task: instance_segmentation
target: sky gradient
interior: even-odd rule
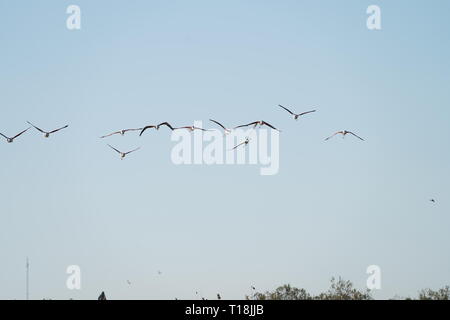
[[[194,299],[196,291],[207,298],[242,299],[254,284],[258,291],[271,290],[286,282],[314,293],[327,290],[331,276],[341,276],[364,289],[369,265],[380,265],[383,285],[373,297],[414,296],[424,287],[438,288],[450,283],[449,183],[450,171],[450,61],[449,1],[346,1],[344,5],[335,1],[99,1],[0,1],[0,104],[2,112],[0,132],[11,136],[27,127],[27,120],[49,130],[69,123],[69,128],[47,139],[31,129],[11,145],[1,141],[0,201],[0,299],[25,298],[25,257],[30,259],[30,299],[95,299],[102,290],[112,299]],[[181,127],[202,119],[206,127],[216,127],[206,121],[211,118],[232,126],[263,119],[284,130],[280,135],[280,172],[273,176],[259,176],[259,167],[248,165],[236,166],[174,165],[169,157],[173,144],[168,130],[98,139],[102,135],[114,130],[167,121]],[[382,31],[371,31],[366,28],[366,8],[373,3],[381,7]],[[81,30],[69,31],[66,27],[66,8],[73,3],[80,6],[82,14]],[[79,264],[82,275],[82,290],[66,289],[66,267]],[[299,112],[315,108],[319,111],[295,122],[277,104],[287,105]],[[324,142],[324,138],[341,129],[352,130],[367,139],[363,142],[348,136]],[[124,150],[143,148],[122,162],[105,144],[109,143]]]

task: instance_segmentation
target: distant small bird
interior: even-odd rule
[[[227,128],[217,121],[212,119],[210,119],[210,121],[215,123],[221,127],[222,128],[223,128],[225,134],[228,134],[232,132],[232,129]]]
[[[0,134],[2,136],[6,139],[7,143],[13,143],[15,139],[30,129],[32,127],[30,127],[25,130],[24,130],[18,134],[13,137],[8,137],[1,133]]]
[[[179,129],[186,129],[190,131],[191,132],[195,131],[193,130],[209,131],[211,131],[206,129],[205,129],[194,126],[186,126],[182,127],[174,128],[174,130]]]
[[[218,300],[221,300],[221,297],[219,293],[217,295]]]
[[[125,129],[114,132],[100,137],[100,138],[104,138],[114,135],[119,134],[123,136],[124,136],[126,132],[133,131],[139,131],[143,129],[141,128],[134,128],[132,129]]]
[[[104,292],[103,290],[98,298],[98,300],[107,300],[106,297],[105,293]]]
[[[235,127],[234,129],[240,128],[242,127],[253,126],[253,128],[256,128],[257,126],[262,127],[264,125],[265,125],[277,131],[281,131],[280,132],[282,131],[278,129],[273,126],[267,122],[262,120],[258,121],[257,121]]]
[[[434,199],[430,199],[430,202],[435,203],[436,203],[436,200]]]
[[[131,285],[131,283],[128,279],[127,281],[128,285]]]
[[[47,132],[39,128],[31,123],[32,122],[27,121],[27,123],[34,127],[34,128],[42,133],[43,133],[45,138],[49,138],[50,134],[52,134],[64,129],[68,127],[68,125],[66,125],[60,128]]]
[[[249,141],[250,143],[250,138],[246,137],[246,140],[243,142],[237,145],[230,150],[235,150],[237,148],[242,145],[246,145],[244,146],[248,145]]]
[[[202,294],[200,292],[200,297],[202,300],[206,300],[203,296],[202,298]],[[199,295],[199,292],[197,291],[194,293],[197,295]]]
[[[339,134],[342,134],[343,139],[347,134],[351,134],[352,135],[363,141],[365,140],[354,133],[350,131],[344,130],[341,131],[339,131],[335,133],[331,136],[325,139],[325,141],[326,141]]]
[[[162,273],[162,272],[158,270],[158,274],[161,275]]]
[[[311,113],[316,112],[316,110],[313,110],[304,112],[297,114],[293,113],[292,111],[281,105],[278,106],[282,108],[285,110],[290,113],[293,117],[293,119],[298,120],[298,118],[304,115]]]
[[[253,286],[251,286],[252,291],[253,290],[255,290],[257,289]]]
[[[116,151],[120,156],[122,161],[125,157],[125,156],[140,149],[140,147],[130,151],[126,152],[122,152],[112,146],[108,144],[109,147]]]

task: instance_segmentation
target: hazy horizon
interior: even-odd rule
[[[0,71],[2,117],[0,132],[11,136],[28,127],[27,121],[48,130],[70,125],[46,140],[33,128],[9,145],[0,137],[2,163],[0,193],[0,299],[25,299],[25,258],[30,258],[30,299],[95,299],[104,290],[109,299],[197,299],[196,291],[206,298],[243,299],[253,285],[261,292],[287,283],[317,293],[327,289],[332,276],[352,281],[357,288],[365,289],[368,265],[381,267],[382,288],[372,293],[377,300],[398,296],[417,296],[418,289],[450,286],[449,224],[450,128],[449,2],[365,0],[331,1],[189,1],[35,1],[0,1]],[[281,129],[279,174],[261,177],[258,165],[174,165],[170,158],[173,145],[168,128],[147,132],[140,138],[138,131],[99,139],[105,133],[167,121],[178,126],[192,125],[197,119],[209,128],[219,128],[207,119],[215,119],[231,127],[263,119]],[[373,4],[381,7],[382,30],[367,30],[367,7]],[[67,7],[73,4],[81,7],[81,30],[66,29]],[[81,267],[81,290],[68,290],[66,268],[73,264]],[[323,141],[328,135],[343,129],[352,130],[366,140],[362,142],[350,136]],[[296,122],[277,105],[282,104],[298,112],[318,109]],[[125,150],[143,147],[123,161],[106,144]]]

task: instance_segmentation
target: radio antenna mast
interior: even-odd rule
[[[26,261],[26,300],[29,300],[29,261],[27,256]]]

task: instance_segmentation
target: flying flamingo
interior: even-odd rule
[[[257,126],[262,127],[264,125],[265,125],[273,129],[281,132],[281,131],[273,126],[267,122],[262,120],[253,122],[243,125],[238,126],[233,129],[235,129],[248,126],[253,126],[253,128],[256,128]]]
[[[304,115],[311,113],[316,112],[316,110],[313,110],[304,112],[297,114],[293,113],[292,111],[281,105],[278,106],[282,108],[285,110],[290,113],[293,117],[293,119],[298,120],[298,118]]]
[[[347,134],[351,134],[352,135],[363,141],[365,140],[354,133],[350,131],[344,130],[341,131],[339,131],[335,133],[331,136],[325,139],[325,141],[326,141],[339,134],[342,134],[343,139]]]
[[[1,133],[0,134],[2,136],[6,139],[7,143],[13,143],[16,138],[20,136],[31,128],[32,127],[30,127],[25,130],[24,130],[13,137],[8,137]]]
[[[118,153],[119,153],[121,159],[122,161],[125,157],[127,155],[140,149],[140,147],[130,151],[126,152],[122,152],[112,146],[108,144],[108,146],[114,150]]]
[[[34,127],[34,128],[42,133],[43,133],[45,138],[49,138],[50,134],[56,133],[57,132],[68,127],[68,125],[65,126],[48,132],[41,129],[31,123],[32,122],[27,121],[27,123]]]
[[[105,138],[113,135],[120,134],[122,136],[124,136],[126,132],[133,131],[139,131],[143,129],[141,128],[135,128],[133,129],[125,129],[114,132],[100,137],[101,138]]]

